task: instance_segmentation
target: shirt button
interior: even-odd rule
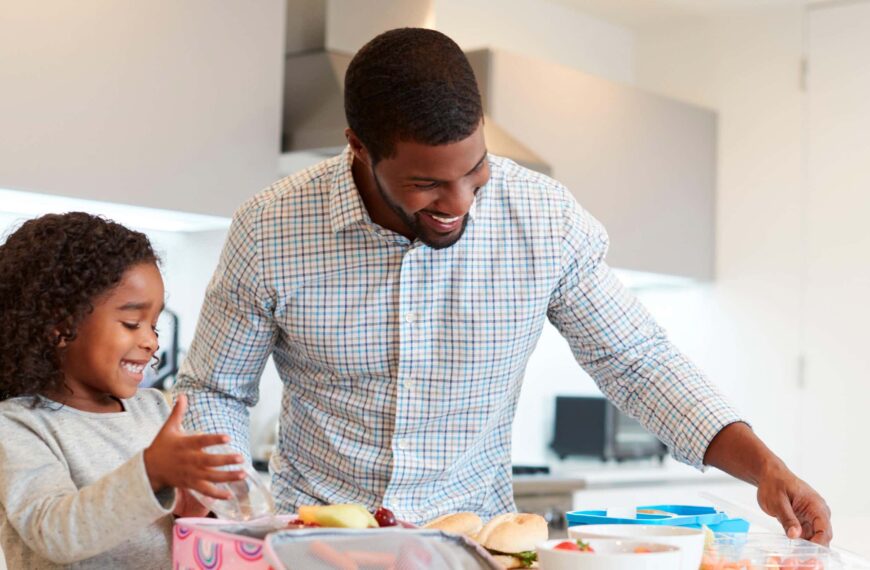
[[[408,449],[409,445],[409,442],[405,439],[401,439],[397,442],[399,450],[404,450]]]
[[[402,384],[404,388],[409,390],[413,388],[413,381],[409,379],[404,381],[403,382]]]
[[[416,319],[416,314],[412,311],[410,311],[406,313],[404,317],[406,322],[409,323],[414,323]]]

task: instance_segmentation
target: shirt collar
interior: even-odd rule
[[[342,154],[336,159],[339,161],[332,180],[329,193],[329,208],[332,232],[337,233],[350,226],[359,223],[372,223],[353,178],[352,170],[353,154],[348,144]],[[475,220],[477,208],[480,197],[480,192],[473,202],[468,213],[470,222]]]
[[[371,222],[370,218],[354,181],[352,172],[353,154],[348,144],[341,155],[337,157],[338,163],[331,182],[329,194],[329,212],[332,231],[336,233],[354,224]]]

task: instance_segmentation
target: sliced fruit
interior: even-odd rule
[[[344,528],[353,528],[357,529],[378,527],[378,523],[364,506],[356,504],[336,504],[323,506],[303,506],[299,508],[298,514],[303,523],[310,525],[315,524],[323,527]]]

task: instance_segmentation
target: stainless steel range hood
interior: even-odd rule
[[[284,112],[282,150],[286,153],[297,153],[304,152],[310,155],[332,156],[345,146],[344,132],[346,125],[343,102],[344,75],[352,56],[340,53],[319,50],[305,53],[288,55],[285,60]],[[467,54],[475,71],[483,100],[484,112],[484,129],[488,149],[491,153],[510,158],[522,165],[546,174],[551,174],[550,166],[541,158],[494,121],[487,113],[489,108],[488,98],[490,78],[490,50],[476,50]]]

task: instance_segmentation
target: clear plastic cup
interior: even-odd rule
[[[215,514],[220,519],[236,521],[247,521],[255,519],[270,518],[275,515],[275,505],[272,495],[256,471],[250,464],[245,463],[240,465],[229,465],[217,468],[224,470],[243,470],[247,476],[241,480],[224,483],[214,483],[217,487],[230,493],[230,498],[225,500],[217,499],[206,496],[194,490],[190,490],[191,494],[201,503]],[[219,445],[206,448],[209,453],[222,454],[237,454],[237,451],[226,445]]]

